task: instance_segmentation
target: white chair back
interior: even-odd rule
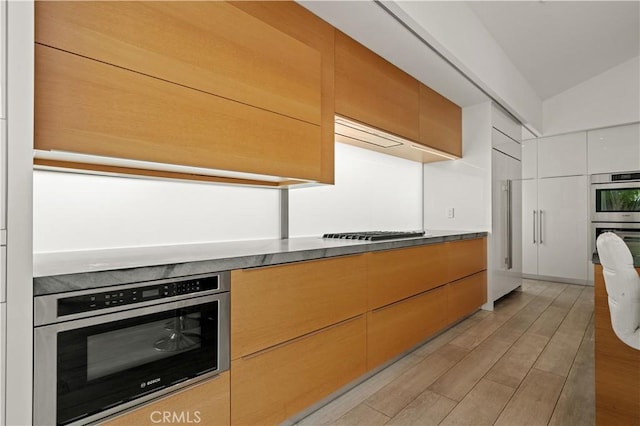
[[[615,334],[626,344],[640,351],[640,278],[633,265],[633,257],[628,247],[620,237],[613,233],[607,232],[600,235],[597,240],[598,255],[603,268],[604,279],[607,293],[612,325]]]

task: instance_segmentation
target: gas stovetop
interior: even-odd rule
[[[336,233],[328,233],[323,235],[323,238],[356,240],[373,241],[377,241],[395,239],[417,237],[423,236],[426,233],[423,231],[371,231],[367,232],[358,232]]]

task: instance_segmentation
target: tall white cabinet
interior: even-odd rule
[[[6,67],[7,57],[6,53],[7,41],[7,4],[6,0],[0,0],[0,424],[5,424],[5,397],[6,345],[6,258],[7,251],[6,242],[6,175],[7,169],[6,164],[7,154],[6,97]]]
[[[489,237],[487,302],[482,308],[491,310],[495,301],[522,285],[521,202],[522,197],[521,186],[521,125],[516,122],[494,106],[492,113],[492,144],[491,173],[492,207],[491,211],[492,225]]]
[[[570,134],[523,141],[522,224],[523,272],[525,277],[548,279],[581,284],[589,284],[589,268],[590,264],[589,239],[587,156],[587,142],[586,131]]]

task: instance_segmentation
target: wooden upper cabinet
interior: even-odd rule
[[[414,141],[419,141],[419,82],[365,47],[341,32],[336,30],[335,45],[335,113]]]
[[[35,148],[39,150],[77,153],[233,171],[333,183],[333,36],[333,28],[295,3],[267,2],[263,5],[222,2],[36,2],[36,37]],[[80,168],[119,172],[114,165],[85,165]],[[37,159],[38,164],[66,167],[63,163],[47,164],[47,160]],[[162,175],[157,172],[141,174]]]
[[[54,2],[36,1],[36,42],[161,79],[279,113],[315,124],[320,124],[321,74],[321,54],[316,50],[256,18],[225,2],[137,2],[86,1]]]
[[[313,179],[319,175],[320,151],[320,131],[319,126],[192,89],[42,45],[36,45],[35,100],[35,149],[58,150],[79,153],[207,168],[232,170]]]
[[[459,157],[462,157],[462,112],[461,108],[452,102],[425,85],[420,84],[420,112],[419,116],[420,126],[420,143],[426,146],[440,150]]]
[[[334,49],[335,28],[293,1],[239,1],[230,3],[234,6],[270,25],[320,52],[322,57],[321,70],[321,113],[320,117],[321,135],[321,173],[318,181],[325,183],[334,183],[334,144],[335,140],[334,123],[335,112],[334,99],[335,82],[334,73],[334,64],[335,60]]]

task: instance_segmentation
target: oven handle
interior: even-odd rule
[[[121,311],[108,314],[98,315],[36,327],[34,329],[36,333],[48,333],[52,332],[56,333],[111,322],[167,311],[218,301],[223,305],[229,303],[229,292],[224,292],[205,296],[201,296],[158,304]]]

